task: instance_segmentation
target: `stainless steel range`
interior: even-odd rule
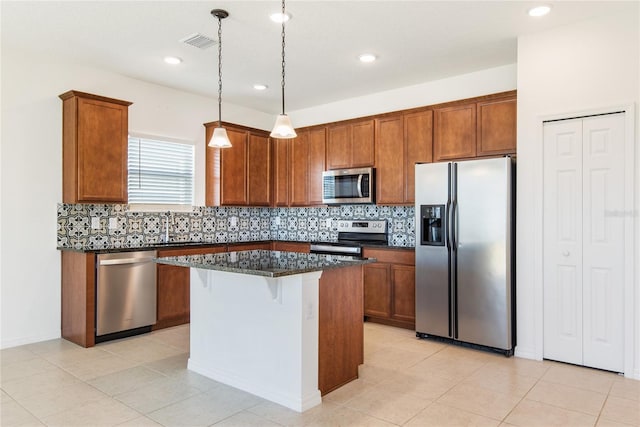
[[[339,220],[337,228],[338,234],[338,240],[330,242],[313,242],[311,245],[311,253],[319,253],[341,255],[362,256],[362,245],[387,245],[388,241],[387,234],[387,222],[384,220]]]

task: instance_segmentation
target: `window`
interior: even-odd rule
[[[133,204],[191,205],[194,201],[194,145],[187,143],[141,137],[130,136],[128,140],[128,203]]]

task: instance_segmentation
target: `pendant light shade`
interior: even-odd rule
[[[282,113],[277,118],[273,129],[270,135],[272,138],[287,139],[294,138],[297,136],[290,119],[285,112],[285,23],[286,19],[282,19],[282,29],[281,34],[282,44],[281,42],[282,50],[282,80],[281,84],[282,90]],[[285,10],[285,0],[282,0],[282,17],[287,16]]]
[[[227,134],[226,129],[220,127],[216,127],[210,140],[208,145],[211,147],[222,148],[228,148],[232,146]]]
[[[216,127],[208,144],[209,147],[220,148],[227,148],[232,146],[226,131],[222,126],[221,116],[222,96],[222,37],[221,20],[229,16],[227,11],[220,9],[213,9],[211,13],[218,21],[218,126]]]
[[[281,114],[277,116],[275,124],[270,136],[274,138],[284,139],[295,138],[297,135],[294,129],[290,119],[288,115],[284,114]]]

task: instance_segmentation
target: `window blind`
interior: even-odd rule
[[[194,181],[194,148],[192,144],[133,137],[129,137],[128,144],[128,200],[130,204],[148,204],[193,205]]]

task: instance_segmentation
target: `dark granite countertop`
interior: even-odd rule
[[[93,245],[89,245],[81,247],[67,247],[59,246],[56,250],[71,251],[86,253],[102,253],[125,252],[148,250],[175,249],[195,247],[227,247],[228,245],[249,244],[270,243],[271,241],[266,241],[243,241],[223,243],[206,242],[198,241],[179,242],[157,243],[133,243],[129,245],[116,246],[106,245],[97,246]],[[365,248],[371,248],[407,250],[413,250],[414,247],[395,246],[376,244],[367,244],[365,243],[361,245]],[[311,243],[302,241],[291,241],[287,240],[281,242],[294,243]]]
[[[156,258],[157,263],[167,264],[179,266],[206,269],[269,277],[279,277],[329,269],[360,265],[375,262],[375,259],[367,259],[355,257],[265,250],[250,250],[244,251],[197,255],[190,255]]]

